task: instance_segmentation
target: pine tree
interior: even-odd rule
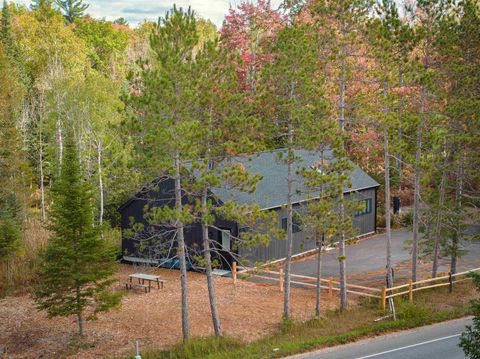
[[[72,132],[68,131],[65,146],[65,155],[60,176],[55,182],[52,191],[52,204],[49,215],[50,221],[48,228],[52,233],[43,256],[43,263],[38,273],[39,279],[35,295],[39,309],[46,310],[50,317],[76,315],[78,320],[79,336],[84,335],[84,322],[86,309],[91,309],[86,320],[96,319],[96,314],[110,309],[119,305],[121,295],[110,292],[109,287],[114,281],[111,277],[116,271],[114,248],[100,237],[100,227],[94,225],[91,193],[84,180],[77,153]]]
[[[54,0],[56,4],[60,9],[63,13],[65,18],[69,23],[73,23],[76,19],[85,16],[85,11],[90,5],[83,3],[83,0]]]
[[[153,56],[149,64],[142,64],[143,70],[134,86],[138,86],[138,90],[133,93],[130,98],[135,117],[134,122],[140,139],[137,149],[144,168],[151,169],[150,175],[156,177],[160,174],[174,181],[174,209],[172,210],[167,206],[158,209],[157,213],[164,213],[163,220],[175,228],[175,241],[180,270],[182,318],[182,329],[184,340],[189,338],[188,292],[187,281],[187,249],[184,238],[184,227],[192,221],[191,208],[183,205],[182,200],[185,192],[184,185],[187,181],[184,176],[187,160],[198,158],[198,149],[193,145],[198,135],[199,127],[193,111],[197,99],[192,87],[194,76],[196,46],[198,42],[195,14],[189,8],[186,12],[175,7],[162,18],[161,17],[150,38],[150,44]]]

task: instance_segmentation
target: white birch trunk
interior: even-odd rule
[[[99,221],[100,227],[103,223],[104,211],[104,186],[103,182],[102,163],[102,154],[103,149],[101,140],[98,140],[97,145],[97,163],[98,167],[99,187],[99,202],[100,200],[99,209]]]

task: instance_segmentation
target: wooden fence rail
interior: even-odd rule
[[[410,302],[413,302],[413,293],[416,292],[428,289],[449,286],[450,293],[452,292],[454,283],[462,282],[469,279],[468,274],[480,271],[480,268],[477,268],[458,273],[445,275],[440,277],[426,279],[413,282],[410,279],[410,283],[389,288],[383,287],[380,304],[382,309],[386,309],[386,303],[388,299],[404,295],[408,295]],[[465,278],[459,279],[455,278],[465,276]],[[408,290],[398,291],[400,289],[406,289]]]
[[[383,287],[382,289],[347,283],[347,293],[355,294],[361,296],[380,299],[380,305],[382,309],[386,308],[387,299],[408,295],[410,303],[414,297],[413,293],[424,290],[438,287],[449,286],[450,292],[454,289],[452,284],[462,282],[471,278],[466,277],[469,273],[480,271],[480,267],[471,270],[439,277],[426,279],[408,283],[389,288]],[[283,292],[284,288],[284,272],[282,268],[277,271],[273,271],[266,268],[257,267],[238,269],[237,263],[234,262],[232,266],[232,276],[234,283],[236,283],[238,274],[248,274],[249,276],[271,281],[278,282],[281,291]],[[291,278],[290,283],[311,288],[317,286],[317,278],[309,276],[295,274],[291,274]],[[340,291],[340,282],[330,279],[320,278],[320,288],[328,291],[329,298],[333,298],[333,291]],[[456,278],[465,276],[466,278],[458,279]]]
[[[281,292],[284,288],[284,274],[283,269],[276,271],[257,267],[249,268],[244,267],[242,270],[238,271],[238,273],[249,275],[249,276],[270,281],[278,282]],[[352,284],[347,284],[347,293],[349,293],[372,298],[381,298],[380,294],[382,290],[381,289]],[[317,278],[309,276],[294,274],[290,274],[291,278],[290,283],[306,287],[313,288],[317,288]],[[335,291],[340,292],[340,282],[330,279],[320,278],[320,288],[328,291],[329,298],[333,298],[333,292]],[[232,266],[232,270],[237,271],[238,267],[236,263]],[[236,272],[231,274],[233,278],[237,278],[238,275]],[[368,291],[366,293],[361,291]]]

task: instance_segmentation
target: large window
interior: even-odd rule
[[[295,233],[300,232],[302,227],[301,218],[296,214],[294,214],[293,219],[293,225],[292,229],[293,233]],[[281,224],[283,230],[287,231],[287,218],[282,218]]]
[[[226,251],[230,251],[231,249],[231,245],[230,230],[221,230],[222,237],[221,240],[222,250]]]
[[[373,203],[371,198],[367,198],[369,199],[366,199],[359,201],[359,203],[362,207],[362,209],[357,211],[355,214],[355,217],[357,217],[372,213],[373,207],[372,203]]]

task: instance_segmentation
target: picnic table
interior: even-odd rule
[[[157,284],[158,289],[160,289],[160,284],[162,289],[163,289],[164,284],[164,280],[160,279],[160,277],[156,275],[141,273],[135,273],[129,275],[129,282],[125,282],[127,290],[128,289],[134,287],[132,286],[137,286],[142,287],[145,289],[145,293],[146,291],[150,292],[152,282]],[[138,284],[133,282],[133,278],[138,280]],[[146,280],[148,283],[148,285],[145,284]]]

